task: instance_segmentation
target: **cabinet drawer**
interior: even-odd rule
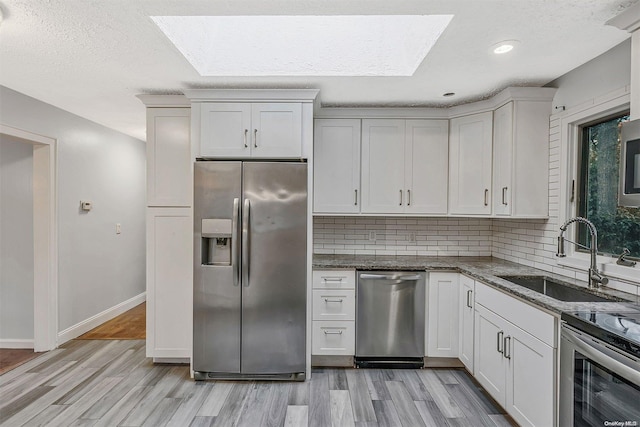
[[[355,270],[342,269],[340,270],[313,270],[313,289],[355,289]]]
[[[355,355],[355,321],[313,321],[312,334],[312,355]]]
[[[313,290],[313,320],[355,320],[355,290],[336,290],[328,289],[326,290]]]
[[[552,315],[544,312],[528,304],[480,282],[476,282],[476,291],[475,302],[498,314],[510,322],[552,347],[557,347],[555,319]]]

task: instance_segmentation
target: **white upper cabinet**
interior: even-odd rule
[[[447,196],[447,162],[448,128],[446,120],[367,119],[362,121],[362,213],[379,213],[446,214]]]
[[[447,214],[448,166],[448,120],[406,120],[405,156],[405,184],[407,192],[407,203],[405,209],[405,213],[428,214]]]
[[[402,213],[404,209],[404,204],[407,200],[404,182],[405,150],[405,120],[373,119],[362,121],[362,213]]]
[[[492,151],[492,112],[486,112],[455,118],[450,120],[449,169],[449,213],[456,215],[491,215]]]
[[[236,157],[251,156],[251,147],[251,104],[245,103],[203,103],[201,107],[200,134],[200,156],[225,157]]]
[[[270,158],[276,157],[285,158],[301,157],[302,152],[302,103],[233,103],[203,102],[200,107],[200,144],[199,157],[206,157],[238,158],[247,157]]]
[[[190,190],[192,186],[191,169],[190,126],[190,108],[147,108],[147,205],[158,207],[187,207],[191,205],[191,194]]]
[[[494,133],[493,140],[493,193],[495,196],[493,199],[493,213],[498,216],[507,215],[511,215],[512,203],[512,197],[513,188],[511,184],[512,169],[513,141],[513,103],[510,102],[495,110],[493,118],[493,129]]]
[[[300,157],[302,153],[302,105],[298,103],[253,103],[252,108],[252,124],[253,134],[251,150],[252,157]]]
[[[495,215],[532,218],[548,216],[548,205],[549,119],[551,104],[549,100],[532,101],[516,100],[507,103],[496,110],[494,114],[494,167],[493,206]]]
[[[360,165],[361,121],[357,119],[317,119],[315,123],[314,142],[314,213],[358,213],[360,209]]]

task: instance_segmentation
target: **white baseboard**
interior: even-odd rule
[[[140,294],[89,318],[58,333],[58,346],[85,333],[125,312],[142,303],[146,300],[146,291]]]
[[[0,339],[0,349],[34,349],[34,339]]]

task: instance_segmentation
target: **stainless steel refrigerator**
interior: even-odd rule
[[[194,167],[194,305],[193,366],[195,379],[278,379],[305,380],[306,342],[307,219],[307,163],[299,162],[197,161]]]

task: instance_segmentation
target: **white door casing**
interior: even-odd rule
[[[57,144],[55,139],[25,131],[5,125],[0,124],[0,133],[13,137],[33,145],[34,225],[34,351],[39,352],[51,350],[57,347],[58,313],[58,269],[57,257],[58,253],[57,234]]]

